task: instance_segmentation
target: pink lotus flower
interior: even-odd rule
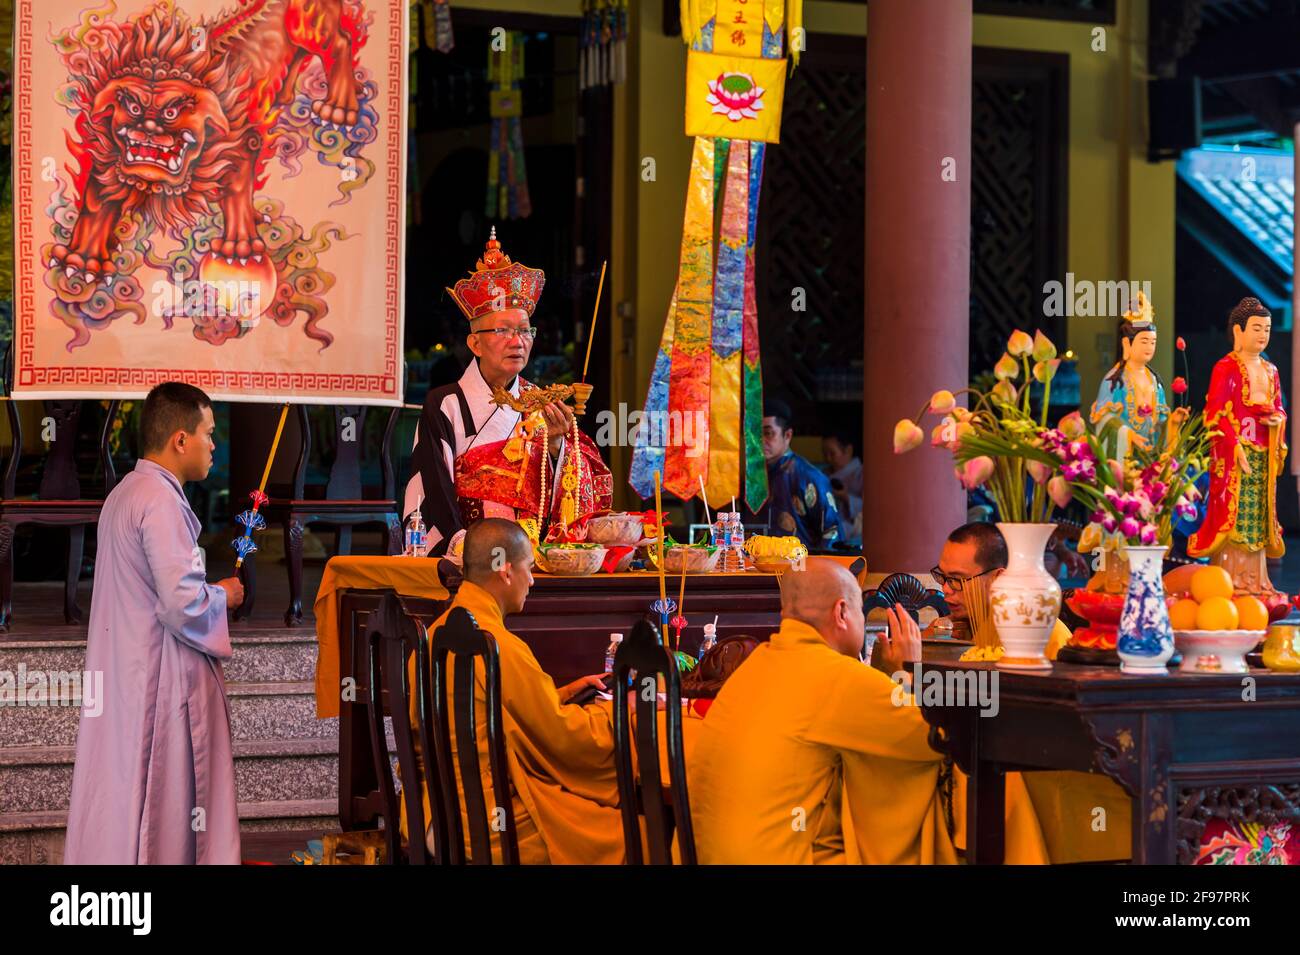
[[[1135,517],[1125,517],[1119,524],[1119,530],[1121,534],[1127,538],[1137,537],[1140,533],[1141,529],[1141,524]]]
[[[1173,379],[1172,385],[1172,389],[1175,394],[1180,395],[1184,394],[1188,391],[1188,386],[1186,381],[1183,377],[1179,376]]]
[[[1057,507],[1064,508],[1068,506],[1073,497],[1073,493],[1069,483],[1061,474],[1051,478],[1047,484],[1048,495]]]
[[[924,435],[921,429],[910,419],[903,419],[896,424],[893,438],[894,454],[900,454],[905,453],[919,446],[924,440]]]
[[[1046,362],[1055,359],[1057,355],[1057,351],[1055,346],[1039,329],[1035,334],[1033,341],[1032,356],[1037,362]]]
[[[1063,417],[1058,424],[1059,431],[1069,439],[1074,440],[1082,438],[1087,432],[1087,426],[1079,412],[1075,411]]]
[[[1018,378],[1020,371],[1020,364],[1009,354],[1004,354],[995,365],[993,370],[995,376],[1000,382],[1012,380]]]
[[[1117,459],[1108,459],[1106,463],[1114,478],[1116,483],[1122,487],[1125,482],[1125,478],[1123,466]]]
[[[1015,358],[1021,358],[1029,355],[1033,352],[1035,341],[1028,334],[1020,330],[1016,330],[1009,337],[1006,350],[1009,355]]]
[[[945,415],[953,411],[956,405],[955,397],[951,391],[945,390],[940,390],[935,392],[930,401],[930,405],[929,409],[932,414],[941,415]]]
[[[1052,468],[1048,465],[1042,462],[1030,460],[1026,464],[1026,470],[1032,478],[1037,484],[1042,484],[1048,481],[1051,476]]]
[[[968,490],[973,490],[986,482],[993,475],[995,468],[995,462],[989,456],[979,456],[966,462],[960,469],[959,478],[963,486]]]

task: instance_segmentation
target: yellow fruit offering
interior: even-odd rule
[[[1176,630],[1191,630],[1198,629],[1197,621],[1199,606],[1196,601],[1190,598],[1185,597],[1176,601],[1170,609],[1169,614],[1172,628]]]
[[[1234,599],[1234,603],[1238,611],[1240,629],[1254,631],[1263,631],[1268,629],[1269,615],[1267,608],[1258,598],[1248,595],[1243,595]]]
[[[1205,630],[1234,630],[1238,628],[1239,620],[1239,613],[1236,605],[1228,597],[1218,596],[1212,596],[1201,602],[1197,612],[1196,629]]]
[[[1220,566],[1205,566],[1200,568],[1193,574],[1191,582],[1191,595],[1199,603],[1203,604],[1212,597],[1217,597],[1229,600],[1233,597],[1234,587],[1232,579],[1227,570]]]

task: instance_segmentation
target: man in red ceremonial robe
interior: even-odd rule
[[[1235,349],[1216,363],[1212,373],[1205,410],[1206,425],[1221,434],[1212,440],[1211,481],[1205,521],[1189,541],[1188,553],[1195,557],[1211,557],[1211,562],[1226,567],[1239,593],[1266,594],[1274,592],[1267,573],[1265,558],[1283,556],[1285,549],[1277,516],[1276,483],[1287,453],[1281,385],[1277,367],[1262,357],[1271,333],[1271,313],[1257,298],[1244,298],[1231,313],[1229,324]]]
[[[591,439],[579,430],[571,407],[557,400],[530,414],[493,403],[493,388],[500,388],[516,399],[537,388],[519,376],[529,359],[536,331],[530,323],[545,281],[544,272],[515,263],[502,250],[493,230],[474,272],[447,290],[471,324],[466,344],[475,357],[458,382],[431,391],[426,398],[415,441],[412,476],[407,485],[403,515],[409,518],[418,508],[429,532],[429,554],[442,556],[453,534],[481,517],[533,518],[544,535],[546,525],[611,507],[613,478]]]

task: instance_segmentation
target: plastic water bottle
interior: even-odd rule
[[[732,540],[733,526],[729,512],[722,512],[719,516],[719,522],[721,529],[721,539],[717,541],[718,546],[722,547],[722,553],[717,566],[721,572],[730,572],[733,568]]]
[[[605,653],[604,673],[613,673],[615,666],[615,658],[624,636],[620,633],[610,633],[610,643]]]
[[[742,573],[746,568],[746,557],[744,548],[745,540],[743,526],[739,512],[731,512],[732,527],[731,542],[735,555],[735,570]]]
[[[711,622],[704,625],[704,636],[698,654],[698,659],[702,660],[709,650],[713,648],[716,644],[716,624]]]
[[[427,552],[427,536],[420,512],[416,511],[407,527],[406,538],[405,555],[413,557],[425,557]]]

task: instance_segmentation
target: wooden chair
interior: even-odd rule
[[[389,591],[367,619],[369,662],[368,720],[372,750],[382,803],[387,860],[391,864],[440,864],[447,841],[441,793],[429,755],[434,753],[431,730],[432,720],[427,630],[405,611],[397,594]],[[408,826],[408,845],[405,855],[401,851],[398,807],[384,726],[385,708],[391,716]],[[426,823],[422,802],[422,783],[430,798],[435,852],[430,854],[425,841]],[[414,732],[410,723],[412,689],[416,703],[417,723]],[[408,666],[414,657],[416,680],[412,688]],[[416,756],[413,734],[418,734],[423,761]],[[384,706],[386,687],[388,707]]]
[[[491,635],[479,629],[473,615],[463,607],[455,607],[431,638],[431,654],[433,662],[432,719],[437,770],[448,836],[443,859],[450,864],[492,865],[491,830],[497,831],[503,864],[519,864],[517,836],[508,780],[497,643]],[[486,730],[494,803],[492,814],[495,825],[491,826],[483,792],[476,719],[475,673],[480,660],[486,676]],[[448,665],[450,656],[456,657],[454,688],[448,685]],[[462,810],[468,822],[470,842],[468,861],[465,849]],[[453,713],[457,761],[453,763],[451,744]],[[456,784],[459,767],[460,787]]]
[[[941,616],[947,616],[950,611],[940,590],[926,588],[917,577],[908,574],[898,573],[885,578],[878,588],[864,592],[863,598],[863,613],[867,614],[874,609],[890,609],[896,603],[901,604],[916,621],[919,617],[919,611],[926,607],[932,608]]]
[[[46,414],[52,420],[54,440],[44,461],[35,497],[18,497],[17,483],[23,446],[22,424],[17,401],[10,399],[5,402],[12,443],[3,478],[2,497],[0,501],[0,632],[7,631],[12,622],[14,543],[17,527],[27,523],[67,527],[69,531],[64,597],[64,620],[69,624],[80,622],[82,615],[75,599],[82,561],[86,526],[96,524],[103,504],[103,498],[82,498],[81,482],[77,471],[76,440],[83,404],[80,400],[47,401],[43,403]],[[113,424],[118,414],[119,401],[110,401],[100,433],[98,459],[104,475],[104,497],[114,489],[116,478],[109,447]],[[8,379],[12,381],[12,367],[10,363]]]
[[[678,670],[674,658],[662,644],[657,628],[647,620],[639,620],[616,654],[614,669],[614,719],[616,770],[628,865],[644,865],[639,817],[645,816],[650,865],[671,865],[673,837],[676,830],[682,864],[696,865],[696,853],[687,790],[682,738],[681,693]],[[657,708],[658,677],[662,676],[665,685],[669,786],[662,785]],[[634,772],[632,756],[633,741],[629,718],[628,693],[623,691],[633,673],[636,704],[635,741],[637,764]]]
[[[402,537],[390,443],[401,409],[393,407],[386,423],[381,446],[382,498],[364,499],[361,477],[362,439],[367,407],[334,407],[335,452],[323,498],[306,498],[306,477],[312,443],[310,419],[306,405],[297,405],[297,415],[303,441],[294,472],[290,498],[272,496],[261,512],[269,524],[282,524],[290,589],[290,603],[283,617],[286,627],[302,623],[302,585],[303,537],[306,526],[319,523],[335,525],[338,555],[350,554],[353,527],[380,522],[386,526],[386,552],[391,555],[402,553]],[[234,615],[236,620],[251,616],[256,596],[256,559],[245,561],[240,570],[247,598]],[[241,498],[235,510],[241,511],[250,505]]]

